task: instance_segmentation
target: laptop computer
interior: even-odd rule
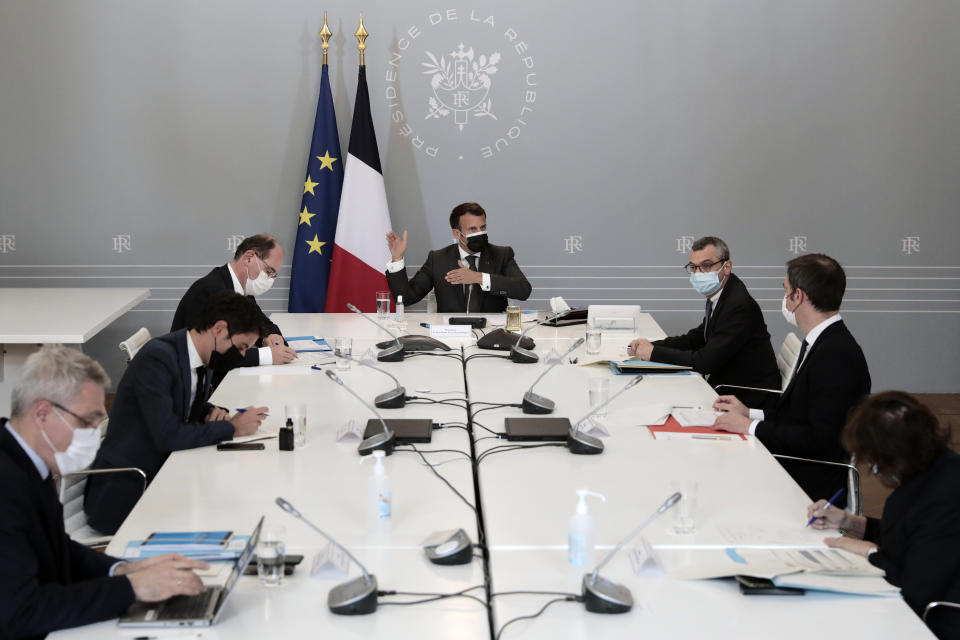
[[[521,417],[506,417],[505,422],[506,439],[510,441],[566,441],[571,425],[569,418],[551,417],[525,418]]]
[[[135,602],[119,620],[119,627],[190,627],[209,626],[217,622],[234,587],[253,555],[264,519],[261,517],[241,554],[235,561],[230,575],[223,586],[208,587],[204,592],[194,596],[175,596],[164,601],[152,603]]]
[[[396,443],[431,443],[433,428],[433,420],[429,418],[423,419],[384,419],[388,427],[396,433]],[[371,419],[367,422],[363,437],[365,439],[384,432],[383,427],[379,419]]]

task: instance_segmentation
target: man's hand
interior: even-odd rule
[[[719,396],[713,406],[713,410],[726,412],[716,418],[713,428],[730,432],[744,434],[748,434],[752,421],[749,417],[749,409],[733,395]]]
[[[241,436],[251,435],[257,431],[268,410],[267,407],[251,407],[246,407],[244,411],[238,411],[229,421],[234,425],[234,437]]]
[[[870,541],[847,537],[838,537],[834,538],[825,538],[824,543],[830,547],[842,549],[852,553],[867,557],[871,551],[877,548],[876,544]]]
[[[275,365],[287,364],[297,358],[296,351],[290,347],[285,345],[281,339],[275,343],[270,343],[269,347],[271,351],[272,363]]]
[[[446,281],[452,284],[460,284],[464,285],[475,284],[482,284],[483,277],[481,272],[469,269],[462,261],[458,261],[460,268],[449,271],[445,276]]]
[[[649,362],[653,349],[653,344],[648,340],[639,338],[632,340],[627,349],[628,355],[633,356],[638,356],[644,360],[648,360]]]
[[[210,410],[205,419],[206,422],[218,421],[225,420],[229,420],[229,413],[227,410],[220,407],[213,406]]]
[[[403,259],[407,245],[408,232],[404,230],[402,238],[391,230],[391,231],[386,234],[386,239],[393,263]]]
[[[194,569],[204,570],[210,568],[206,562],[186,558],[179,554],[166,554],[166,555],[118,565],[114,575],[127,575],[137,600],[143,602],[155,602],[165,600],[175,595],[196,595],[204,591],[205,587],[199,577],[194,573]]]
[[[717,411],[721,411],[738,414],[744,417],[749,417],[749,410],[736,396],[730,395],[724,395],[717,398],[713,405],[713,409]]]

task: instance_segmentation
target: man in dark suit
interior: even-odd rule
[[[150,340],[133,358],[120,381],[111,411],[106,435],[92,468],[136,467],[144,471],[150,483],[172,451],[209,445],[256,432],[267,407],[249,407],[231,417],[228,412],[207,402],[210,392],[208,365],[214,352],[223,353],[234,347],[242,354],[261,337],[261,313],[255,304],[246,297],[230,292],[220,292],[210,298],[200,317],[190,330],[180,330]],[[90,526],[103,533],[114,534],[140,497],[143,483],[131,474],[93,475],[87,482],[84,506]]]
[[[706,298],[704,320],[686,334],[651,342],[642,338],[632,341],[628,349],[628,354],[654,361],[689,366],[706,377],[712,386],[727,384],[764,388],[781,389],[781,378],[761,310],[742,282],[732,271],[729,248],[721,238],[706,236],[693,243],[686,269],[695,290]]]
[[[0,638],[43,638],[48,632],[92,623],[121,615],[134,601],[160,601],[175,595],[193,595],[203,591],[203,584],[191,569],[207,569],[206,563],[173,555],[129,563],[90,549],[69,539],[64,529],[63,514],[52,475],[80,469],[89,459],[99,441],[98,425],[105,415],[104,392],[110,381],[100,365],[79,351],[52,344],[28,357],[22,376],[12,391],[12,419],[0,418],[0,565]]]
[[[783,284],[785,291],[782,308],[785,319],[800,328],[805,337],[793,376],[771,412],[749,409],[733,396],[720,396],[714,404],[714,409],[727,412],[717,418],[715,427],[733,432],[753,434],[773,453],[834,462],[846,461],[847,456],[840,441],[840,434],[849,412],[860,399],[870,392],[871,380],[862,350],[840,317],[839,310],[846,284],[844,271],[837,261],[823,254],[808,254],[789,261]],[[846,486],[846,470],[808,463],[783,461],[783,466],[812,499],[833,495],[837,490]]]
[[[222,291],[232,291],[247,296],[251,300],[269,291],[276,279],[283,260],[283,250],[274,238],[264,233],[245,238],[237,247],[232,261],[216,268],[192,284],[179,302],[171,326],[171,332],[193,327],[199,318],[206,303],[213,294]],[[296,353],[286,345],[279,328],[258,308],[261,325],[267,328],[265,337],[257,341],[254,348],[243,355],[232,349],[222,355],[214,354],[210,367],[214,372],[213,388],[217,386],[228,371],[239,366],[253,366],[277,364],[285,364],[296,358]]]
[[[487,238],[486,213],[478,203],[463,203],[453,209],[449,221],[456,244],[430,252],[420,269],[412,279],[408,279],[405,267],[404,256],[407,244],[407,231],[401,237],[392,231],[385,236],[393,259],[387,266],[386,275],[389,287],[395,298],[402,296],[405,305],[413,305],[434,289],[437,301],[437,311],[443,313],[467,312],[472,311],[492,313],[502,312],[507,308],[507,298],[525,300],[530,296],[531,286],[517,264],[511,247],[488,244]]]

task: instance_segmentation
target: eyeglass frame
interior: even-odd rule
[[[714,266],[727,262],[729,258],[707,263],[695,264],[691,262],[688,263],[682,267],[688,274],[701,273],[707,273],[712,271]]]
[[[279,276],[279,272],[271,266],[265,262],[263,258],[256,254],[253,254],[262,265],[262,269],[267,275],[271,279],[275,279]]]
[[[90,420],[85,419],[76,413],[64,406],[56,402],[48,400],[52,406],[59,410],[63,411],[75,418],[79,422],[81,426],[80,428],[97,428],[104,418],[104,415]]]

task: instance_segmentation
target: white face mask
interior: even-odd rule
[[[67,422],[59,411],[55,409],[57,416],[73,433],[71,441],[65,452],[57,451],[45,431],[41,428],[41,434],[54,452],[55,461],[61,475],[83,470],[88,468],[94,460],[100,445],[100,434],[98,428],[91,428],[75,429]]]
[[[248,277],[245,287],[246,294],[256,296],[262,295],[269,291],[273,284],[274,280],[268,276],[262,262],[257,258],[261,265],[261,269],[259,275],[254,279],[250,277],[249,266],[247,266],[247,273]]]
[[[795,313],[796,312],[788,310],[787,305],[787,296],[786,293],[782,301],[782,306],[781,311],[784,318],[790,325],[794,326],[798,326]]]

